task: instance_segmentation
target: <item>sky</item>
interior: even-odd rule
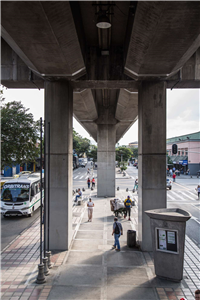
[[[174,90],[167,89],[167,138],[188,134],[195,132],[200,131],[200,89],[172,89]],[[6,89],[3,94],[6,102],[14,101],[21,101],[26,108],[30,108],[29,112],[33,114],[35,120],[39,120],[40,117],[44,118],[44,90],[30,89]],[[120,145],[128,145],[128,143],[138,141],[138,121],[136,121],[119,142]],[[78,132],[81,136],[90,139],[94,144],[94,141],[84,128],[73,118],[73,126],[76,132]]]

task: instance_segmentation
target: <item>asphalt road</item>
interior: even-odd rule
[[[173,185],[171,191],[167,191],[167,208],[178,207],[188,211],[192,214],[192,218],[186,223],[186,233],[196,244],[200,246],[200,202],[197,198],[195,191],[197,184],[199,184],[199,180],[195,178],[190,178],[180,179],[177,177],[176,181]],[[39,208],[31,218],[25,217],[13,217],[5,218],[1,216],[1,248],[2,250],[14,239],[23,231],[35,221],[39,216]],[[88,189],[87,184],[87,177],[88,179],[87,169],[92,167],[89,162],[85,168],[79,168],[73,171],[73,189],[82,188]],[[116,186],[125,191],[127,189],[132,190],[133,188],[135,179],[138,178],[138,170],[131,165],[127,170],[127,172],[131,178],[124,178],[116,179]],[[89,175],[90,179],[95,178],[97,184],[97,170],[91,170]]]
[[[22,232],[32,224],[39,216],[40,209],[37,209],[34,213],[33,217],[22,216],[22,217],[8,217],[4,218],[1,214],[1,251],[12,241]]]

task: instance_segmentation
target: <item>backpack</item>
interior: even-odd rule
[[[115,234],[119,234],[120,232],[119,227],[116,222],[115,233]]]

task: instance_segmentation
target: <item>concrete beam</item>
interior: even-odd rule
[[[192,2],[186,1],[172,2],[162,1],[158,2],[150,1],[138,1],[127,55],[125,65],[125,74],[133,78],[138,79],[145,80],[144,77],[149,78],[153,78],[166,77],[171,75],[179,70],[193,54],[197,50],[200,45],[199,21],[200,17],[200,2]]]
[[[61,2],[49,1],[44,2],[36,1],[23,2],[13,1],[9,1],[2,3],[1,8],[2,16],[1,20],[2,26],[2,36],[5,40],[26,64],[30,68],[37,72],[43,76],[74,76],[78,74],[82,75],[83,70],[85,70],[85,66],[78,38],[69,1],[59,1]]]

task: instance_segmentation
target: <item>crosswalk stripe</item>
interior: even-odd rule
[[[74,177],[75,180],[78,176],[75,176],[77,177]]]
[[[172,200],[176,200],[176,199],[172,197],[169,193],[167,193],[167,197],[171,198]]]
[[[170,192],[176,195],[175,196],[180,198],[182,200],[184,199],[176,193],[172,191]]]
[[[180,192],[188,198],[192,200],[196,200],[195,199],[189,196],[183,192]]]
[[[187,192],[189,193],[193,196],[197,196],[195,194],[189,191]]]
[[[82,179],[84,177],[82,176],[79,178]]]

